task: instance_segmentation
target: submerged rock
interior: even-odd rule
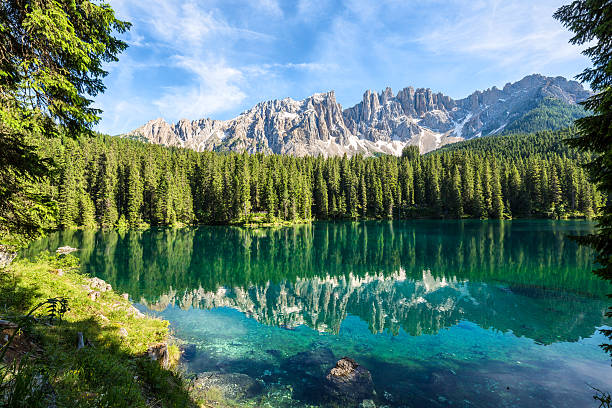
[[[266,352],[268,354],[275,358],[279,358],[279,359],[283,357],[283,353],[279,350],[275,349],[267,349]]]
[[[373,381],[370,373],[367,369],[348,357],[344,357],[336,363],[335,367],[331,369],[327,375],[324,388],[326,392],[332,399],[344,402],[346,404],[352,404],[356,405],[362,401],[371,398],[374,393]]]
[[[369,399],[365,400],[363,400],[361,404],[360,403],[359,408],[376,408],[376,405],[373,400]]]
[[[203,393],[212,388],[218,389],[226,399],[237,400],[253,397],[262,392],[262,388],[261,384],[246,374],[233,373],[209,372],[205,372],[198,375],[194,381],[192,387],[196,393]]]
[[[332,351],[329,348],[321,347],[316,349],[298,353],[287,360],[284,368],[290,373],[301,376],[305,375],[319,379],[323,378],[329,369],[334,365],[335,357]]]
[[[197,352],[197,348],[195,344],[185,344],[180,347],[182,359],[186,361],[191,361],[196,356]]]

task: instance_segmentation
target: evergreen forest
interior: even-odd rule
[[[567,146],[563,141],[574,136],[575,128],[560,131],[488,137],[455,144],[423,156],[414,145],[407,147],[401,157],[306,157],[220,152],[197,152],[187,149],[165,147],[122,138],[101,135],[76,139],[65,137],[44,140],[41,146],[45,156],[55,163],[55,174],[36,187],[55,204],[51,216],[47,217],[45,228],[96,227],[132,227],[207,224],[237,224],[264,218],[267,222],[342,219],[469,218],[494,219],[536,217],[542,218],[593,217],[604,198],[589,181],[581,164],[589,159],[588,154]]]

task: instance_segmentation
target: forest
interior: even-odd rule
[[[164,147],[121,138],[101,135],[91,138],[57,137],[40,144],[44,154],[55,163],[55,175],[37,187],[56,205],[53,217],[49,217],[49,228],[94,227],[130,227],[208,224],[241,224],[258,217],[270,221],[292,221],[342,219],[467,218],[495,219],[534,217],[544,218],[593,217],[604,198],[588,180],[581,163],[588,159],[587,155],[567,146],[563,141],[575,135],[575,128],[562,131],[491,137],[460,143],[423,156],[412,146],[407,147],[401,157],[303,157],[221,152],[197,152],[186,149]]]

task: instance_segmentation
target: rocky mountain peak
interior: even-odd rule
[[[184,119],[175,124],[169,124],[160,117],[131,132],[129,136],[137,136],[153,143],[191,148],[197,150],[240,151],[303,155],[380,154],[400,154],[406,144],[417,145],[421,152],[427,152],[448,143],[500,132],[510,123],[533,107],[544,98],[555,98],[566,104],[575,104],[589,97],[591,93],[578,82],[559,77],[550,77],[534,74],[513,83],[508,83],[501,90],[495,86],[483,91],[476,91],[465,98],[456,100],[427,88],[406,87],[395,94],[389,86],[380,92],[366,90],[358,104],[343,110],[338,102],[334,91],[314,94],[298,102],[290,98],[261,102],[233,119],[222,121],[203,119],[192,121]]]

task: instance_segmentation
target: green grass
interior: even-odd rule
[[[254,212],[256,213],[251,213],[246,217],[232,221],[228,224],[249,228],[264,228],[285,227],[312,222],[309,220],[300,219],[290,220],[285,220],[268,214],[264,212]]]
[[[0,369],[4,370],[5,385],[12,392],[24,394],[38,392],[31,379],[45,378],[53,389],[58,407],[186,407],[197,406],[188,393],[185,381],[174,371],[165,369],[145,355],[149,345],[167,341],[169,337],[168,322],[151,317],[139,318],[133,313],[131,304],[113,291],[106,291],[94,302],[87,295],[88,278],[79,273],[75,258],[70,256],[60,259],[47,254],[34,263],[20,260],[0,271],[0,318],[16,322],[22,321],[23,332],[13,346],[23,343],[29,346],[20,351],[21,367],[2,362]],[[38,322],[23,318],[33,307],[49,298],[67,297],[69,309],[61,323],[45,324],[45,311],[43,307],[35,312]],[[81,332],[90,345],[77,351],[77,332]],[[37,406],[21,396],[8,406]],[[178,348],[170,346],[170,354],[177,360]],[[126,338],[119,335],[121,327],[128,331]],[[57,274],[58,268],[63,271],[62,277]],[[7,382],[11,377],[20,381]],[[33,399],[46,406],[38,397]]]
[[[275,403],[267,400],[265,396],[255,400],[233,401],[225,399],[221,390],[214,387],[206,390],[191,390],[191,384],[179,372],[177,368],[180,351],[176,345],[169,345],[169,352],[174,368],[165,369],[146,355],[150,345],[170,340],[169,322],[149,316],[138,318],[133,311],[131,303],[113,290],[102,292],[98,299],[92,301],[88,296],[90,279],[79,272],[78,260],[71,255],[61,258],[45,253],[35,262],[20,259],[0,271],[0,319],[18,323],[20,327],[19,334],[9,345],[17,351],[0,362],[0,408],[10,407],[47,408],[53,398],[57,407],[156,407],[245,408],[274,407]],[[67,298],[69,308],[60,323],[57,319],[50,324],[45,306],[33,312],[34,319],[25,317],[34,307],[47,300],[59,297]],[[82,332],[89,345],[77,351],[78,332]],[[126,337],[119,335],[122,328],[128,331]],[[0,347],[6,345],[1,335]]]

